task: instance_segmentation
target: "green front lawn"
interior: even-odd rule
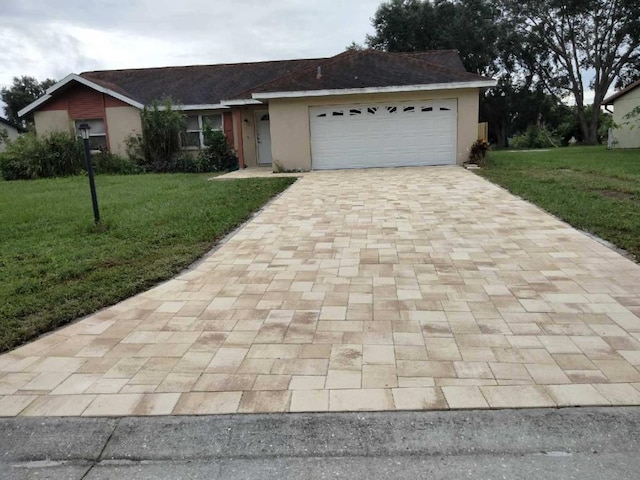
[[[640,259],[640,150],[607,150],[603,147],[571,147],[539,151],[503,151],[491,152],[489,163],[479,174],[539,206],[580,229],[594,234],[613,243]]]
[[[94,228],[87,177],[81,177],[0,183],[0,352],[9,349],[72,320],[117,302],[173,276],[210,250],[215,242],[246,219],[276,194],[287,188],[295,180],[288,178],[207,181],[208,175],[184,174],[146,175],[133,176],[99,176],[95,179],[103,224]]]

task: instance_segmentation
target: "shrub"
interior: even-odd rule
[[[469,163],[480,165],[480,166],[484,164],[486,155],[490,147],[489,143],[485,140],[481,139],[477,139],[473,144],[470,150],[469,159]]]
[[[238,158],[234,150],[228,145],[226,137],[221,131],[216,131],[212,130],[210,125],[206,122],[203,134],[206,146],[198,155],[200,171],[204,172],[219,171],[231,171],[238,170],[239,166]]]
[[[96,174],[136,174],[142,172],[142,168],[129,158],[127,158],[105,151],[92,155],[92,163]]]
[[[6,150],[0,158],[0,169],[5,180],[29,179],[62,176],[77,175],[83,170],[84,162],[84,156],[82,142],[68,132],[51,132],[51,133],[38,137],[33,133],[28,133],[12,141],[7,141]]]
[[[561,140],[554,137],[553,133],[547,130],[546,128],[531,124],[523,134],[512,139],[509,146],[518,149],[527,149],[550,148],[559,146]]]
[[[180,111],[173,109],[173,104],[169,98],[162,101],[155,101],[148,107],[144,107],[141,113],[142,134],[127,139],[127,149],[130,157],[146,171],[161,172],[169,172],[175,170],[175,158],[181,150],[181,136],[186,127],[186,116]]]

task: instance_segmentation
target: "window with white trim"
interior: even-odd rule
[[[205,125],[208,123],[214,131],[222,131],[222,114],[208,114],[204,115],[187,115],[185,141],[184,148],[202,148],[206,146],[204,135]]]
[[[76,136],[81,136],[79,128],[79,124],[86,123],[90,126],[89,135],[89,145],[92,150],[107,150],[107,144],[105,124],[103,119],[88,119],[84,120],[75,120],[75,128]]]

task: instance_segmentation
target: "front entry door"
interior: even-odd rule
[[[256,118],[257,134],[258,165],[267,165],[272,163],[270,128],[269,114],[267,110],[260,110],[255,112]]]

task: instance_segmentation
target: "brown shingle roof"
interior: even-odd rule
[[[306,68],[300,69],[258,86],[252,87],[233,98],[248,98],[254,93],[349,89],[451,83],[481,81],[490,80],[484,77],[465,71],[457,53],[452,51],[442,52],[423,52],[410,54],[384,52],[376,50],[366,50],[362,51],[348,51],[326,60],[319,60]],[[458,58],[457,62],[452,55]]]
[[[80,75],[85,78],[143,104],[148,104],[155,100],[168,97],[184,105],[218,104],[224,100],[250,98],[253,92],[295,91],[396,86],[441,83],[464,82],[487,79],[465,71],[457,51],[449,50],[403,53],[391,53],[374,50],[344,52],[331,58],[325,58],[193,66],[98,71],[85,72]],[[317,68],[320,67],[322,75],[317,79]]]
[[[324,59],[292,60],[230,64],[134,69],[84,72],[81,76],[124,95],[143,104],[148,104],[155,100],[170,96],[173,100],[185,105],[218,104],[222,100],[230,98],[247,89]]]

